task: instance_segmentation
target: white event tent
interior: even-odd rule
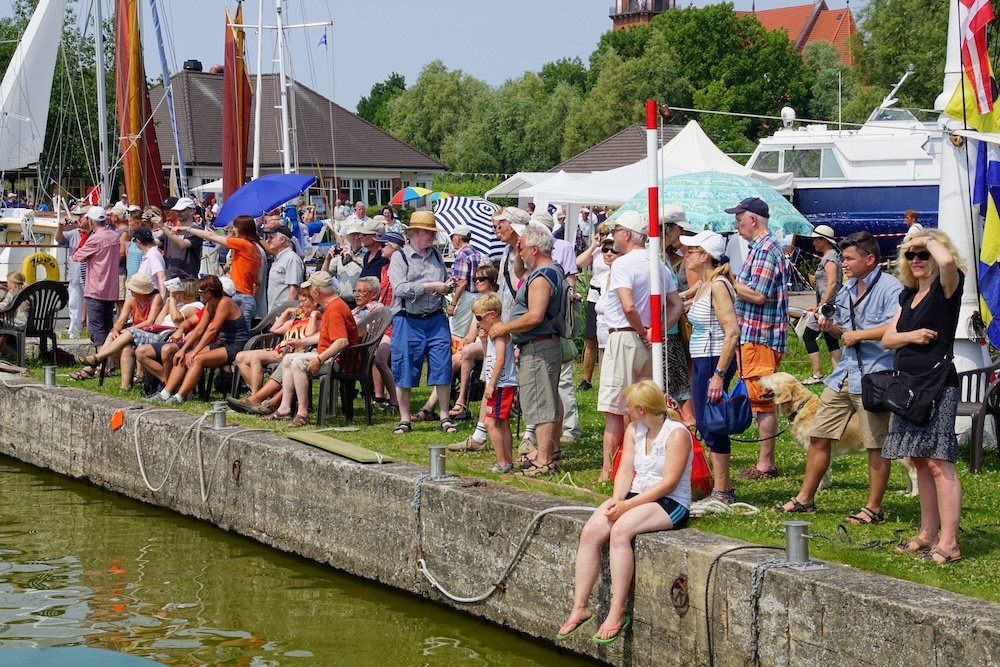
[[[643,159],[635,163],[614,169],[582,175],[560,173],[517,192],[520,199],[567,204],[620,205],[628,201],[647,184],[647,161]],[[791,195],[793,175],[789,173],[771,173],[755,171],[735,161],[719,149],[704,132],[696,121],[692,120],[671,140],[659,149],[659,179],[683,173],[714,171],[749,177],[768,185],[784,195]]]

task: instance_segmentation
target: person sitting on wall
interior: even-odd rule
[[[693,457],[692,435],[683,424],[668,417],[662,389],[651,380],[643,380],[625,388],[623,397],[630,423],[624,434],[623,451],[612,497],[597,508],[583,528],[576,560],[574,600],[570,614],[555,638],[563,641],[592,620],[589,599],[601,568],[601,551],[604,544],[610,544],[611,603],[607,617],[592,638],[596,643],[610,643],[619,638],[632,622],[625,609],[634,571],[633,540],[637,534],[682,528],[686,525],[691,501],[690,475]]]

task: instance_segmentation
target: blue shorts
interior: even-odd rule
[[[668,496],[665,496],[655,501],[667,514],[672,522],[672,529],[679,529],[684,527],[687,523],[689,515],[688,508],[681,505],[676,501]],[[639,494],[629,492],[624,499],[628,500]]]
[[[391,342],[391,371],[398,387],[407,389],[419,386],[424,359],[428,361],[427,382],[429,386],[450,384],[452,380],[452,342],[448,319],[443,311],[425,319],[419,319],[396,314],[393,318]]]

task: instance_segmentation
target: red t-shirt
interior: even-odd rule
[[[320,336],[317,351],[322,354],[334,341],[344,338],[348,340],[349,345],[358,344],[360,340],[355,320],[349,306],[341,297],[335,296],[323,309],[323,316],[320,329]],[[350,359],[340,358],[340,367],[347,371],[356,370],[361,359],[353,354]]]

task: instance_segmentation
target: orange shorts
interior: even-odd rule
[[[456,354],[463,349],[465,345],[464,338],[456,336],[452,336],[451,341],[451,349],[452,355]]]
[[[760,343],[745,343],[740,345],[739,361],[740,373],[744,380],[751,403],[752,413],[768,413],[776,411],[773,398],[761,398],[767,390],[759,383],[759,378],[773,374],[777,371],[782,354]]]

